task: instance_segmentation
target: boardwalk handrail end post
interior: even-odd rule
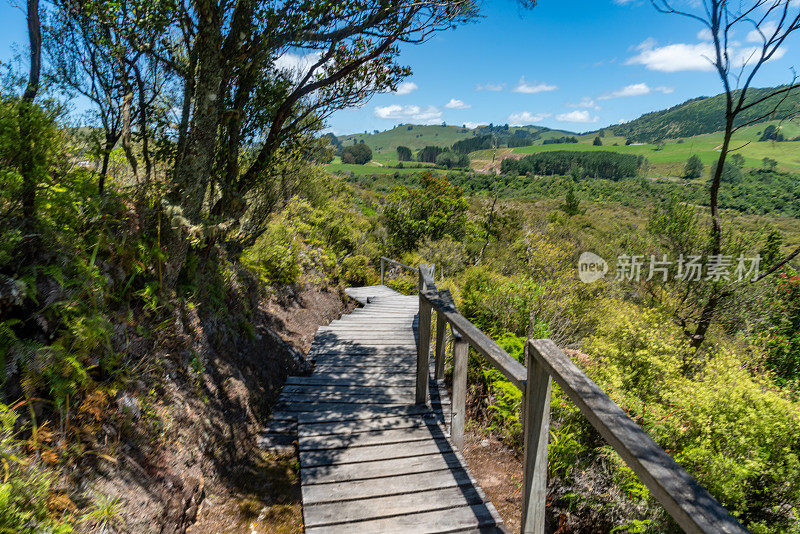
[[[528,349],[527,378],[523,392],[524,418],[523,422],[524,444],[522,530],[523,534],[544,534],[547,487],[547,462],[550,410],[551,376],[530,350]]]
[[[452,390],[453,394],[452,403],[451,428],[451,436],[454,443],[458,450],[463,450],[464,436],[464,431],[466,419],[466,397],[469,343],[461,337],[454,338],[453,349],[454,354],[453,369],[453,383]]]
[[[428,387],[430,343],[432,307],[423,297],[423,293],[427,288],[435,289],[428,266],[420,263],[418,271],[419,309],[417,358],[415,402],[416,405],[426,405],[428,398]]]
[[[443,313],[439,309],[436,312],[436,334],[435,357],[435,367],[434,378],[437,380],[442,380],[444,373],[445,346],[446,336],[446,321]]]

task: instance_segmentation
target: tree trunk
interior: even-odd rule
[[[30,63],[29,80],[18,109],[20,134],[22,151],[20,155],[19,168],[23,180],[21,195],[24,225],[29,232],[35,225],[36,213],[35,205],[37,184],[36,164],[34,160],[33,111],[33,102],[38,92],[41,66],[41,33],[38,0],[27,0],[27,20],[30,45]]]
[[[195,68],[192,118],[187,132],[184,151],[175,167],[175,185],[170,195],[171,201],[181,205],[184,217],[192,224],[197,224],[201,217],[207,186],[214,171],[214,165],[221,114],[220,108],[223,96],[220,92],[222,81],[222,66],[221,52],[222,38],[218,7],[208,0],[197,2],[199,17],[197,38],[194,45],[197,61]],[[173,289],[185,262],[189,247],[184,228],[173,228],[168,244],[169,259],[164,280],[165,289]]]
[[[110,150],[107,144],[104,150],[102,159],[101,170],[98,185],[98,194],[102,196],[104,192],[104,188],[109,165],[110,155]]]
[[[133,152],[131,138],[131,113],[133,94],[131,87],[127,86],[122,108],[121,119],[122,126],[121,135],[121,144],[132,171],[135,180],[138,184],[138,162]]]
[[[712,219],[712,223],[710,235],[711,241],[710,255],[720,255],[722,248],[722,231],[718,205],[718,196],[725,163],[733,131],[733,116],[729,110],[727,114],[726,128],[720,154],[710,188],[710,207]],[[714,315],[719,304],[720,295],[718,287],[715,283],[711,288],[711,293],[702,310],[699,321],[691,338],[691,346],[695,349],[699,349],[705,340],[708,331],[712,323]]]

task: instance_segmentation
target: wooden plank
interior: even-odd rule
[[[679,465],[642,429],[587,376],[549,339],[529,341],[531,354],[540,360],[549,373],[606,441],[614,448],[682,528],[687,532],[726,533],[744,533],[748,531],[724,508],[690,475]]]
[[[395,342],[386,344],[374,342],[332,342],[313,342],[309,354],[314,353],[328,352],[341,353],[373,353],[377,354],[388,353],[416,353],[415,337],[408,340],[402,343]]]
[[[505,352],[502,348],[468,320],[456,311],[454,307],[441,298],[436,291],[427,290],[420,293],[421,301],[438,310],[442,311],[449,323],[459,331],[461,335],[467,339],[472,347],[481,354],[510,381],[518,388],[524,392],[527,374],[524,366],[514,358]]]
[[[295,429],[295,433],[303,437],[325,435],[349,434],[355,432],[359,432],[403,429],[408,428],[421,428],[431,424],[435,424],[435,420],[431,417],[427,418],[413,416],[397,416],[381,418],[346,420],[340,421],[318,421],[305,420],[300,427]]]
[[[386,355],[394,354],[399,355],[413,354],[417,351],[413,350],[410,353],[408,347],[396,346],[384,346],[386,347],[368,346],[313,346],[308,355],[323,355],[327,354],[334,355],[359,354]]]
[[[337,434],[314,436],[299,435],[298,441],[300,450],[321,450],[350,448],[391,443],[400,443],[446,438],[443,432],[432,434],[428,425],[409,428],[375,430],[352,432],[348,434]]]
[[[410,458],[390,459],[371,462],[305,468],[300,471],[302,484],[311,484],[357,480],[439,470],[445,468],[461,468],[461,460],[453,453],[421,456]]]
[[[346,385],[338,384],[332,385],[286,385],[283,389],[282,393],[295,393],[303,395],[312,395],[316,394],[324,396],[330,394],[365,395],[377,396],[378,395],[405,395],[410,394],[413,390],[413,386],[392,386],[384,385],[376,386],[356,385],[348,384]]]
[[[365,373],[356,371],[348,373],[318,374],[307,377],[289,377],[286,382],[287,385],[349,385],[355,383],[364,386],[414,386],[415,382],[413,377],[408,375],[389,373]]]
[[[471,486],[456,487],[425,491],[396,496],[380,497],[351,501],[304,506],[303,515],[306,528],[354,522],[438,510],[445,510],[456,507],[480,504],[486,502],[483,492]]]
[[[338,393],[334,392],[315,394],[292,394],[290,397],[292,402],[301,403],[315,403],[319,404],[330,403],[374,404],[398,404],[406,402],[413,402],[413,391],[408,393],[387,393],[379,395],[357,395],[346,393]]]
[[[410,374],[413,378],[416,366],[414,364],[397,363],[393,364],[384,364],[379,362],[340,361],[336,362],[328,362],[318,363],[315,368],[315,375],[326,375],[329,373],[340,373],[352,370],[367,373],[393,371],[399,374]]]
[[[289,413],[304,412],[318,412],[322,410],[327,411],[353,410],[357,406],[361,406],[365,405],[348,402],[303,402],[287,401],[276,404],[276,408],[280,411]],[[383,407],[404,407],[408,404],[404,402],[398,402],[396,403],[384,403],[379,406]]]
[[[406,370],[410,367],[413,372],[413,360],[409,357],[397,357],[393,356],[379,357],[375,357],[367,356],[361,357],[357,355],[333,356],[329,355],[324,357],[314,358],[313,361],[318,365],[325,365],[352,366],[356,365],[365,366],[377,367],[386,369],[399,367]]]
[[[313,359],[318,362],[331,361],[356,360],[363,361],[376,361],[388,363],[414,361],[414,354],[406,350],[398,350],[396,351],[383,351],[379,353],[372,353],[364,351],[338,351],[315,352]]]
[[[306,534],[337,533],[353,534],[353,531],[366,533],[389,532],[414,532],[437,533],[463,531],[469,529],[480,529],[481,533],[496,532],[503,532],[496,524],[492,505],[479,504],[448,509],[446,513],[438,511],[402,515],[353,523],[306,528]]]
[[[400,334],[414,336],[414,330],[411,324],[397,324],[387,323],[387,325],[381,327],[378,332],[373,324],[364,323],[366,324],[356,323],[358,324],[343,324],[330,325],[326,327],[320,327],[317,331],[339,333],[365,334],[374,333],[383,333],[395,335]]]
[[[377,406],[349,406],[344,409],[305,414],[295,414],[295,418],[299,424],[304,424],[328,421],[342,421],[379,419],[389,417],[414,416],[419,416],[427,418],[435,418],[436,414],[426,407],[422,407],[414,405],[404,405],[395,407]]]
[[[368,446],[326,450],[300,451],[300,463],[302,468],[315,467],[327,465],[367,462],[439,454],[452,451],[447,439],[433,440],[428,440],[413,442],[383,444]]]
[[[340,483],[316,484],[302,487],[302,498],[304,505],[308,505],[340,502],[346,500],[385,496],[394,496],[404,493],[409,488],[414,488],[418,491],[431,490],[477,484],[468,472],[462,469],[445,468],[437,471],[399,475],[399,476]]]

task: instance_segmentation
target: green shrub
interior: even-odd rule
[[[46,532],[57,534],[64,534],[72,532],[72,528],[65,518],[52,517],[48,505],[52,492],[54,476],[22,454],[22,443],[15,438],[16,434],[15,428],[18,416],[15,411],[4,404],[0,404],[0,467],[3,473],[0,479],[0,533],[27,533],[32,534]]]
[[[350,286],[363,286],[370,285],[370,282],[376,278],[374,271],[369,264],[369,258],[362,255],[356,255],[345,258],[342,262],[340,270],[340,279],[346,284]]]
[[[483,330],[491,334],[501,334],[505,332],[511,332],[518,335],[526,335],[531,311],[535,302],[543,293],[542,287],[523,275],[512,278],[495,273],[484,267],[472,267],[465,271],[461,291],[462,313]]]
[[[589,371],[598,384],[729,510],[753,530],[762,532],[797,531],[798,527],[791,510],[800,502],[800,418],[795,405],[764,379],[753,377],[732,349],[723,345],[710,348],[705,360],[688,375],[684,372],[686,359],[692,354],[680,329],[672,325],[667,315],[656,310],[642,310],[628,304],[608,311],[602,325],[584,348],[596,361]]]
[[[270,286],[294,284],[298,282],[301,272],[298,255],[298,246],[296,242],[296,238],[287,227],[279,223],[271,223],[266,231],[256,242],[252,247],[246,250],[242,257],[243,263],[256,272],[264,283]]]

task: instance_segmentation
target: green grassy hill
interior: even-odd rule
[[[428,145],[448,148],[458,141],[492,133],[498,134],[503,141],[517,130],[525,130],[537,137],[531,146],[508,148],[501,144],[497,150],[479,150],[470,154],[473,169],[479,172],[498,170],[501,159],[550,150],[608,150],[647,157],[650,164],[647,174],[652,177],[681,177],[685,161],[692,155],[697,154],[707,166],[716,160],[721,142],[725,101],[724,94],[711,97],[699,97],[665,110],[648,113],[633,121],[582,134],[534,126],[514,127],[502,126],[470,128],[449,125],[419,125],[403,124],[384,132],[345,135],[337,137],[344,146],[363,141],[373,150],[374,163],[370,166],[343,166],[337,161],[329,169],[333,171],[353,172],[358,175],[375,173],[389,174],[388,166],[397,166],[396,147],[407,146],[414,152]],[[749,126],[736,133],[732,146],[745,157],[746,167],[760,167],[765,156],[777,160],[779,171],[800,172],[800,123],[771,120]],[[785,139],[799,139],[796,141],[772,142],[758,141],[768,124],[776,125]],[[773,108],[773,102],[767,101],[742,114],[740,121],[747,121]],[[572,135],[578,139],[578,143],[544,145],[544,140]],[[800,90],[780,106],[782,111],[796,108],[800,103]],[[748,99],[755,99],[775,88],[751,89]],[[592,144],[595,136],[600,136],[604,146],[596,147]],[[635,141],[631,146],[625,144],[628,139]]]
[[[392,159],[396,157],[396,148],[403,145],[414,151],[430,145],[448,148],[458,141],[489,133],[489,127],[480,127],[472,129],[459,126],[445,125],[421,125],[403,124],[391,129],[381,132],[344,135],[337,137],[343,146],[363,141],[374,151],[376,160],[380,158],[379,154]],[[524,130],[540,135],[536,142],[540,143],[546,139],[575,135],[571,132],[556,130],[535,126],[525,126],[521,127],[508,127],[507,132],[512,133],[518,130]]]
[[[720,131],[724,129],[726,98],[723,93],[712,97],[701,97],[689,100],[665,110],[648,113],[632,121],[618,125],[609,126],[606,130],[614,135],[642,142],[655,142],[665,139],[688,137]],[[741,113],[737,120],[737,124],[744,124],[771,112],[776,105],[776,99],[769,99]],[[800,99],[800,90],[795,90],[784,102],[780,103],[778,111],[773,118],[781,118],[792,112],[796,112]],[[776,88],[753,88],[748,91],[746,100],[751,103]]]
[[[603,146],[593,146],[592,142],[596,134],[588,134],[579,137],[579,143],[564,145],[539,145],[509,149],[502,157],[511,157],[551,150],[572,150],[591,151],[604,150],[645,156],[651,165],[647,175],[655,177],[681,177],[685,161],[692,155],[697,154],[706,166],[717,160],[719,147],[722,141],[722,132],[717,132],[685,138],[667,140],[661,145],[652,143],[625,145],[619,142],[620,138],[606,136],[602,139]],[[778,161],[778,169],[790,172],[800,172],[800,141],[784,142],[762,142],[758,141],[765,127],[769,124],[779,124],[773,121],[745,127],[734,135],[732,147],[742,147],[737,152],[745,156],[745,167],[761,167],[763,158],[768,157]],[[782,124],[782,128],[788,138],[800,135],[800,124]],[[491,151],[478,151],[470,155],[473,162],[491,159]]]

